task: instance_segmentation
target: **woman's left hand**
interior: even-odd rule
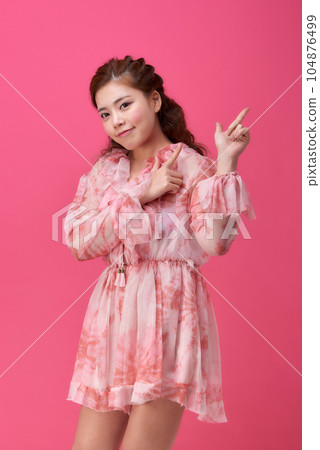
[[[223,127],[220,122],[216,122],[216,131],[214,136],[217,149],[218,153],[218,158],[225,153],[224,157],[237,160],[240,155],[244,150],[250,141],[250,137],[249,128],[243,127],[241,123],[248,112],[250,108],[248,107],[243,109],[233,122],[231,123],[226,131],[223,131]]]

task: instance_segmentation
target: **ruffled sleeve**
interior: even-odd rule
[[[153,231],[153,223],[150,219],[154,212],[149,206],[143,207],[138,199],[147,187],[151,179],[147,178],[143,184],[138,189],[129,191],[122,190],[114,184],[106,179],[99,160],[90,172],[85,174],[80,178],[74,199],[69,208],[64,223],[65,241],[75,258],[80,261],[92,259],[106,255],[121,242],[126,246],[131,249],[138,243],[150,241]],[[138,218],[138,230],[136,222]]]
[[[110,204],[110,218],[115,235],[122,241],[125,247],[131,251],[134,249],[135,245],[149,242],[154,239],[155,234],[156,219],[155,215],[157,211],[151,204],[147,204],[141,205],[139,199],[143,194],[150,184],[153,173],[149,172],[146,176],[143,182],[138,185],[127,188],[119,188],[116,190],[112,185],[105,195],[101,203],[101,207],[106,207]]]
[[[196,169],[194,170],[192,178],[189,209],[191,213],[191,221],[190,225],[200,245],[208,254],[216,256],[225,254],[229,249],[231,244],[238,234],[234,227],[236,221],[236,217],[243,213],[249,219],[255,219],[256,217],[248,190],[245,184],[239,174],[237,170],[221,175],[216,175],[216,163],[206,157],[202,157],[199,163],[195,163]],[[233,218],[229,221],[231,214]]]

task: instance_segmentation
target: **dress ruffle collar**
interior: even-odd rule
[[[130,159],[128,156],[129,150],[126,149],[114,148],[103,158],[105,158],[102,170],[103,177],[109,181],[116,189],[125,192],[134,192],[138,196],[141,190],[142,193],[147,187],[148,182],[151,181],[152,174],[151,170],[155,162],[155,156],[159,157],[160,167],[168,159],[175,150],[179,143],[180,142],[167,145],[157,150],[155,155],[145,160],[147,164],[145,168],[140,173],[138,176],[129,181],[130,173]],[[173,170],[176,170],[176,160],[172,167]],[[182,148],[188,148],[186,144],[182,142]]]

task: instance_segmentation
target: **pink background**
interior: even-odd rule
[[[0,447],[7,449],[42,450],[71,449],[81,405],[66,400],[84,315],[95,282],[105,267],[101,259],[78,263],[62,242],[61,225],[57,242],[52,237],[52,216],[71,202],[79,179],[90,167],[77,151],[91,162],[106,140],[100,119],[89,101],[89,82],[97,67],[113,56],[144,57],[164,79],[166,91],[184,108],[189,128],[198,140],[210,147],[212,159],[216,156],[214,137],[216,119],[221,122],[225,129],[244,107],[252,107],[243,123],[250,127],[251,141],[239,161],[238,170],[249,190],[257,216],[256,221],[243,218],[252,239],[246,240],[240,235],[226,256],[212,258],[201,270],[208,281],[219,329],[222,360],[223,393],[228,424],[208,424],[197,420],[195,412],[185,411],[174,449],[255,450],[301,449],[301,302],[301,78],[279,100],[278,98],[301,75],[301,4],[297,1],[245,1],[211,2],[202,0],[192,3],[164,0],[160,4],[143,1],[66,3],[59,1],[48,4],[38,1],[6,3],[1,15],[1,128],[2,248],[3,295],[1,321],[1,424]],[[57,321],[59,317],[92,284],[91,288]]]

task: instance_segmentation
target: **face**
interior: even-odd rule
[[[155,90],[148,100],[140,90],[131,87],[127,84],[119,81],[111,81],[98,90],[95,97],[97,105],[98,112],[101,118],[104,129],[108,136],[125,148],[133,150],[133,149],[141,147],[157,133],[159,129],[157,114],[161,106],[161,98],[158,92]],[[128,133],[123,135],[118,135],[126,130],[132,130]]]

